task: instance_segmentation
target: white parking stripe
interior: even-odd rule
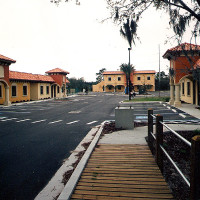
[[[59,120],[57,121],[50,122],[47,124],[52,124],[57,123],[62,121],[64,120]]]
[[[87,125],[89,125],[97,122],[98,121],[94,121],[87,123]]]
[[[38,123],[48,120],[46,119],[42,119],[44,120],[40,120],[32,122],[30,123],[36,124],[34,123]]]
[[[17,121],[15,122],[22,122],[32,120],[30,119],[26,119]]]
[[[77,120],[75,121],[70,122],[65,124],[69,124],[67,125],[72,124],[79,122],[81,120]]]
[[[0,117],[0,119],[4,119],[8,117]]]
[[[186,118],[186,116],[184,114],[180,113],[179,114],[181,117]]]

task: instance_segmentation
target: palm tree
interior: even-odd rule
[[[131,87],[131,82],[130,78],[132,71],[133,73],[134,67],[132,65],[128,64],[121,64],[120,66],[120,70],[124,72],[126,77],[126,85],[127,87],[126,94],[130,93],[129,94],[129,100],[131,100],[131,97],[130,92],[131,88],[130,85]]]
[[[137,29],[137,25],[135,21],[133,20],[131,20],[131,23],[128,17],[126,23],[124,23],[120,30],[121,35],[128,41],[129,45],[130,48],[128,48],[129,52],[129,67],[125,67],[128,68],[124,71],[125,75],[127,73],[125,72],[127,70],[129,71],[130,69],[131,71],[134,69],[131,70],[132,67],[130,64],[130,51],[132,47],[132,41],[135,45],[135,41],[134,40],[137,35],[136,33]],[[129,94],[129,100],[131,100],[131,93],[130,89],[131,89],[130,87],[131,83],[130,79],[130,75],[126,78],[129,78],[126,80],[130,82],[127,83],[127,86]],[[123,71],[123,68],[120,69]],[[129,75],[131,73],[130,71]]]
[[[126,22],[127,23],[123,23],[123,25],[120,30],[120,32],[122,36],[123,37],[128,41],[130,49],[132,46],[132,41],[135,45],[135,40],[134,40],[137,35],[136,33],[137,29],[137,25],[135,21],[133,20],[132,19],[130,23],[129,17]]]

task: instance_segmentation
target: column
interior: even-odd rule
[[[174,106],[177,107],[181,107],[180,94],[180,84],[175,84],[175,99]]]
[[[5,101],[4,105],[6,106],[10,106],[11,104],[11,102],[9,100],[9,86],[5,86]]]
[[[170,99],[169,103],[170,105],[174,105],[174,83],[172,79],[170,79]]]

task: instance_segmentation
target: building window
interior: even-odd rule
[[[43,95],[44,91],[43,90],[43,86],[40,86],[40,94]]]
[[[23,85],[23,96],[27,96],[27,85]]]
[[[182,95],[186,94],[185,93],[184,82],[182,84]]]
[[[121,81],[121,77],[118,77],[118,81]]]
[[[118,90],[121,90],[121,86],[118,86]]]
[[[49,86],[46,86],[46,94],[49,94]]]
[[[111,81],[111,77],[108,77],[108,81]]]
[[[13,85],[12,88],[12,97],[16,97],[17,95],[17,86]]]
[[[148,75],[147,80],[150,80],[150,76],[149,77]]]
[[[61,87],[57,86],[57,93],[60,93],[60,88]]]
[[[190,82],[187,82],[187,95],[190,96]]]
[[[2,85],[0,85],[0,98],[2,98]]]
[[[141,77],[137,77],[138,82],[140,79],[141,81]]]

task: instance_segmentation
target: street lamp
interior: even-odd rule
[[[131,100],[130,86],[131,85],[130,82],[131,84],[130,78],[130,74],[129,77],[128,88],[129,100]],[[130,68],[130,52],[131,48],[132,47],[128,48],[129,54],[129,70]]]

